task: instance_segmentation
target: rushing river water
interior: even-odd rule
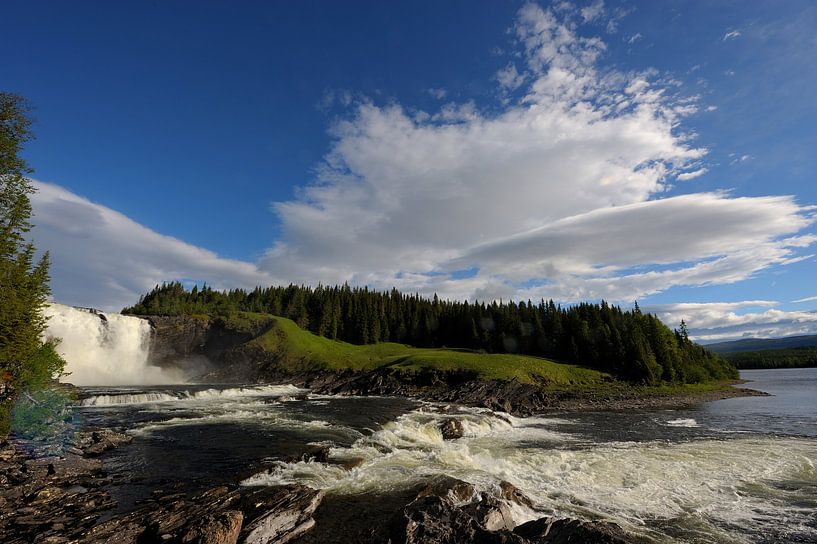
[[[125,428],[135,441],[105,456],[121,511],[126,510],[158,488],[180,486],[190,489],[241,481],[245,485],[272,485],[295,482],[328,490],[330,496],[387,495],[441,473],[469,481],[488,493],[496,490],[500,480],[508,480],[533,499],[538,510],[514,509],[517,523],[547,515],[611,520],[654,542],[817,542],[817,369],[744,371],[750,386],[775,396],[734,398],[687,410],[595,413],[562,413],[532,418],[514,418],[477,409],[449,408],[397,398],[362,398],[313,395],[290,386],[90,388],[80,414],[89,424]],[[356,465],[350,470],[336,464],[286,461],[316,444],[332,445],[331,459]],[[466,435],[456,440],[443,440],[438,425],[450,417],[462,421]]]

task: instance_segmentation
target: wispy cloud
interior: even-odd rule
[[[676,179],[680,181],[687,181],[702,176],[708,172],[708,168],[700,168],[690,172],[685,172],[678,175]]]
[[[729,31],[725,33],[722,39],[723,42],[736,39],[742,35],[741,31],[734,30],[733,31]]]
[[[36,226],[31,233],[38,248],[50,251],[52,263],[52,288],[55,299],[60,302],[117,311],[126,305],[133,304],[141,293],[163,281],[184,279],[207,283],[217,288],[250,287],[283,282],[282,278],[260,269],[255,264],[220,257],[213,252],[158,233],[139,224],[119,212],[92,202],[53,184],[35,182],[36,192],[32,197]]]
[[[793,300],[792,303],[803,303],[817,301],[817,296],[809,296],[811,297],[800,298],[802,299]]]
[[[594,0],[592,3],[582,8],[580,11],[581,16],[584,22],[592,22],[600,18],[604,13],[604,4],[603,0]]]
[[[699,341],[710,342],[748,337],[759,338],[768,338],[817,333],[817,312],[785,311],[775,308],[776,301],[753,301],[673,304],[654,306],[645,306],[643,310],[655,313],[669,326],[677,326],[683,318],[689,328],[691,337]]]
[[[447,95],[447,90],[442,88],[430,88],[426,91],[433,97],[439,100],[444,99]]]

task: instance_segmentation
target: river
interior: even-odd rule
[[[84,388],[89,396],[78,410],[88,424],[121,428],[135,437],[132,443],[106,454],[105,461],[113,480],[112,491],[124,512],[157,488],[195,490],[216,484],[269,485],[296,482],[328,490],[329,497],[387,496],[440,473],[469,481],[485,492],[495,492],[501,479],[511,482],[535,502],[536,512],[518,506],[513,512],[518,523],[548,514],[613,521],[650,541],[704,543],[753,542],[817,542],[817,369],[742,371],[749,387],[771,393],[770,397],[743,397],[708,403],[686,410],[579,413],[553,413],[543,417],[515,418],[471,408],[449,407],[397,398],[322,397],[290,386],[203,386]],[[350,471],[336,464],[291,460],[312,445],[331,445],[331,459],[355,465]],[[461,420],[466,435],[456,440],[443,440],[438,425],[447,419]]]

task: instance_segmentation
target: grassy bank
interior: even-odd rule
[[[485,380],[517,381],[521,383],[544,384],[555,386],[585,387],[600,386],[612,379],[608,374],[576,365],[560,363],[537,357],[509,354],[489,354],[457,349],[416,348],[398,343],[383,343],[364,345],[355,345],[318,336],[302,329],[289,319],[262,314],[240,312],[225,318],[225,325],[239,332],[266,329],[246,345],[254,347],[279,355],[279,364],[286,370],[295,372],[309,370],[344,370],[367,371],[389,367],[409,374],[429,369],[436,370],[469,372]]]

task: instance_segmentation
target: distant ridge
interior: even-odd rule
[[[807,347],[817,347],[817,335],[802,335],[779,338],[765,339],[750,338],[732,341],[721,342],[705,345],[706,348],[715,353],[734,353],[766,350],[789,349]]]

